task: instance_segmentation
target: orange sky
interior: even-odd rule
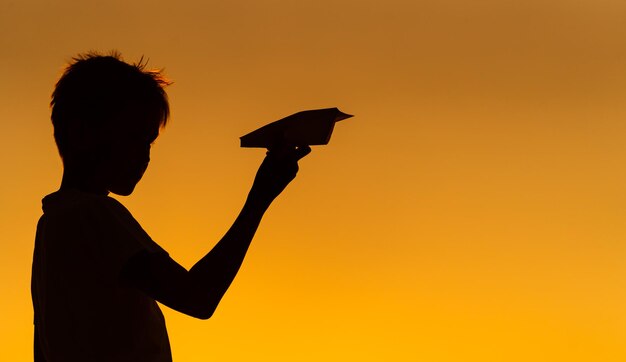
[[[32,313],[29,286],[33,239],[42,197],[58,188],[62,169],[52,137],[48,105],[50,93],[65,61],[80,51],[118,49],[131,62],[146,54],[153,67],[163,67],[175,84],[168,89],[173,119],[155,145],[150,169],[131,197],[120,198],[155,240],[188,268],[222,236],[237,215],[264,152],[238,148],[238,137],[266,123],[301,110],[336,106],[357,117],[338,123],[329,146],[318,147],[302,162],[300,175],[272,207],[263,222],[242,269],[212,320],[198,321],[164,308],[175,361],[184,361],[494,361],[624,361],[626,357],[626,142],[626,2],[606,0],[556,1],[371,1],[367,0],[303,1],[20,1],[0,0],[0,114],[3,120],[0,155],[4,171],[0,186],[0,288],[2,317],[0,361],[31,360]]]

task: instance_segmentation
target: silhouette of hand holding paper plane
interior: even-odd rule
[[[325,145],[329,142],[335,123],[354,116],[343,113],[336,108],[321,109],[302,111],[266,125],[246,135],[240,137],[241,143],[241,147],[247,147],[270,148],[282,144],[286,144],[295,146]]]

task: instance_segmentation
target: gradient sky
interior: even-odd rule
[[[162,68],[175,83],[168,88],[173,118],[154,146],[151,166],[132,196],[121,199],[153,238],[184,266],[191,267],[227,230],[242,205],[264,151],[238,148],[238,137],[269,122],[301,110],[336,106],[356,117],[337,124],[330,145],[316,148],[302,161],[300,174],[267,213],[242,269],[211,321],[195,320],[164,308],[175,361],[184,361],[547,361],[626,361],[626,111],[626,2],[613,0],[433,1],[308,0],[304,1],[86,1],[0,0],[0,116],[0,162],[4,167],[0,184],[0,315],[0,361],[31,360],[32,318],[29,284],[34,234],[42,197],[58,188],[62,171],[49,124],[49,97],[66,61],[81,51],[118,49],[129,62],[145,54],[151,67]]]

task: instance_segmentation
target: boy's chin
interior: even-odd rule
[[[113,187],[109,188],[109,192],[121,196],[127,196],[131,195],[135,188],[136,184],[132,184],[134,185],[128,185]]]

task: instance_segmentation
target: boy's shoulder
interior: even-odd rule
[[[135,252],[143,249],[153,252],[166,252],[156,244],[126,208],[120,202],[109,196],[88,193],[72,189],[63,189],[46,196],[42,201],[43,213],[37,228],[47,231],[42,233],[46,238],[63,239],[65,243],[85,245],[84,241],[88,239],[92,245],[106,245],[107,249],[121,251],[126,255],[130,255]]]
[[[94,194],[73,189],[62,189],[45,196],[42,200],[42,207],[44,214],[78,214],[86,212],[123,213],[128,213],[128,210],[119,202],[113,198],[105,195]]]
[[[109,228],[122,229],[133,234],[137,237],[146,237],[145,232],[127,208],[114,198],[104,195],[89,193],[73,189],[62,189],[44,197],[42,201],[43,214],[42,218],[51,221],[61,227],[76,229],[77,225],[83,225],[87,224],[101,228]]]

